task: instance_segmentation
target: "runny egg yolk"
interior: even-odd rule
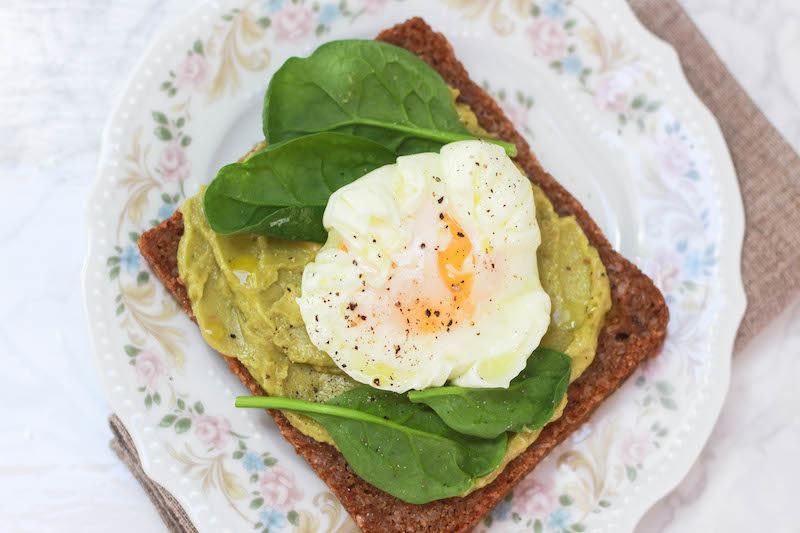
[[[447,247],[437,253],[439,276],[452,294],[453,305],[457,306],[469,298],[474,280],[474,274],[465,263],[472,257],[472,243],[466,236],[460,225],[448,215],[444,215],[443,219],[449,231],[451,239]]]
[[[351,328],[371,328],[378,322],[392,324],[407,337],[419,334],[436,334],[449,332],[453,328],[470,319],[475,307],[473,288],[476,275],[476,261],[471,240],[462,226],[444,210],[446,202],[409,217],[409,225],[426,229],[425,234],[403,249],[392,266],[392,273],[383,286],[375,288],[363,287],[346,307]],[[339,248],[346,252],[347,246],[343,244]],[[402,356],[398,348],[397,355]]]
[[[472,244],[460,225],[448,213],[440,216],[451,239],[445,248],[436,251],[437,270],[439,278],[449,293],[439,301],[423,299],[407,306],[415,318],[417,329],[422,333],[434,333],[442,330],[447,331],[471,313],[470,298],[475,276],[473,265]],[[403,310],[402,301],[398,307]]]

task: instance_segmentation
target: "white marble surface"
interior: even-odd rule
[[[107,406],[99,388],[88,348],[82,314],[79,276],[85,250],[83,205],[94,176],[101,131],[115,94],[123,87],[128,74],[154,33],[194,5],[191,0],[148,0],[126,1],[4,0],[0,13],[0,197],[5,201],[0,213],[0,350],[4,370],[0,379],[0,523],[6,531],[159,531],[165,528],[141,489],[108,447]],[[800,301],[734,360],[732,389],[720,420],[702,457],[685,481],[644,518],[636,533],[700,531],[796,531],[790,482],[800,476],[796,447],[800,439],[800,390],[794,385],[800,375]],[[800,74],[794,67],[800,59],[800,3],[796,0],[683,0],[684,4],[741,82],[796,149],[800,149]]]
[[[798,532],[800,526],[793,514],[796,503],[795,483],[800,477],[800,458],[797,454],[800,437],[800,388],[796,387],[800,374],[800,300],[791,306],[740,353],[734,359],[730,390],[721,415],[701,456],[681,484],[646,514],[637,527],[636,533],[729,532]]]

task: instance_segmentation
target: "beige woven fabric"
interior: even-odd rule
[[[628,0],[644,26],[678,50],[686,76],[699,97],[717,118],[730,150],[741,186],[747,223],[742,262],[742,270],[748,301],[748,308],[739,330],[735,345],[737,351],[800,294],[800,159],[742,89],[684,11],[675,0]],[[130,436],[116,415],[112,415],[110,423],[114,436],[111,447],[139,481],[171,532],[193,533],[197,531],[175,498],[145,474]]]
[[[146,493],[153,503],[169,531],[184,533],[197,533],[197,530],[188,517],[184,510],[171,494],[160,485],[148,477],[143,470],[136,448],[128,432],[117,415],[112,415],[108,421],[114,436],[110,444],[111,448],[129,469],[142,486]]]

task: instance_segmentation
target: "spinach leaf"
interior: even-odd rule
[[[476,139],[460,122],[447,85],[436,71],[411,52],[391,44],[369,40],[341,40],[323,44],[307,58],[290,58],[274,74],[267,89],[263,111],[263,132],[268,143],[280,142],[315,132],[338,131],[369,138],[388,147],[400,155],[428,152],[438,152],[442,145],[459,140]],[[514,144],[486,139],[503,146],[511,157],[517,155]]]
[[[244,162],[231,164],[222,168],[204,193],[203,200],[204,213],[211,228],[219,234],[254,233],[291,240],[324,242],[327,234],[322,224],[324,209],[332,192],[378,167],[395,162],[396,157],[392,151],[368,139],[338,133],[327,132],[306,136],[273,146],[255,154]]]
[[[551,418],[569,383],[571,367],[571,360],[569,356],[551,349],[537,348],[529,358],[525,369],[513,380],[508,388],[469,388],[449,386],[409,392],[408,397],[413,402],[428,404],[448,426],[462,433],[483,438],[492,438],[509,431],[535,430],[543,426]]]
[[[359,386],[344,393],[325,404],[321,404],[285,398],[261,397],[241,397],[236,399],[236,406],[295,410],[312,417],[324,426],[351,467],[365,481],[409,503],[420,504],[461,494],[473,486],[476,478],[488,474],[499,464],[505,454],[507,437],[503,434],[493,439],[478,439],[460,434],[447,427],[436,414],[424,406],[411,403],[404,395],[375,389],[368,386]]]
[[[498,465],[504,454],[506,441],[505,437],[492,439],[479,439],[458,433],[446,425],[437,414],[422,405],[411,403],[405,395],[376,389],[366,384],[347,391],[328,402],[329,404],[354,409],[381,417],[387,417],[394,422],[400,423],[409,427],[449,439],[462,446],[466,453],[459,461],[459,466],[466,472],[476,477],[488,474]]]

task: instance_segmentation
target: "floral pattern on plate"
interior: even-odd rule
[[[738,322],[743,306],[739,276],[730,273],[721,258],[736,256],[741,245],[740,204],[730,201],[732,168],[714,124],[687,111],[701,109],[666,52],[637,26],[623,1],[553,0],[449,0],[437,3],[376,0],[263,0],[203,5],[154,43],[109,122],[97,183],[90,202],[90,251],[85,272],[86,301],[98,364],[109,401],[133,435],[147,472],[176,495],[201,531],[248,528],[260,531],[355,531],[355,525],[324,485],[290,449],[262,413],[232,409],[232,398],[242,390],[142,261],[135,243],[140,234],[168,217],[193,190],[210,179],[208,155],[224,141],[214,122],[243,112],[247,95],[262,95],[270,74],[290,55],[310,52],[318,43],[337,38],[369,36],[414,12],[426,17],[435,29],[461,35],[449,22],[456,20],[496,47],[518,51],[518,59],[541,75],[544,83],[531,87],[528,80],[494,74],[484,61],[474,73],[534,147],[553,135],[545,120],[556,98],[567,98],[574,112],[559,118],[587,131],[582,138],[609,159],[626,159],[625,185],[637,200],[631,216],[636,230],[632,256],[664,292],[672,315],[664,354],[646,363],[599,413],[561,445],[484,520],[479,530],[552,532],[596,530],[624,523],[631,527],[648,505],[671,485],[660,480],[667,468],[685,472],[713,422],[727,382],[729,347],[735,330],[721,326],[724,286],[730,321]],[[693,446],[678,463],[669,456],[693,439]]]

